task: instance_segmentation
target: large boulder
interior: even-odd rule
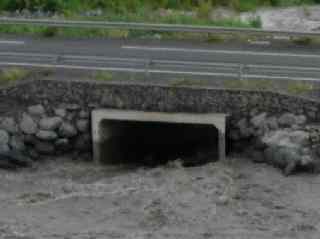
[[[78,130],[82,133],[88,132],[89,130],[89,120],[85,119],[81,119],[77,121],[76,124]]]
[[[78,132],[75,126],[74,127],[71,123],[65,122],[63,122],[59,129],[59,135],[64,138],[71,138],[76,136]]]
[[[6,117],[2,119],[0,123],[0,129],[6,130],[8,132],[12,134],[18,133],[18,126],[14,118],[10,117]]]
[[[24,113],[22,116],[22,118],[19,126],[20,126],[21,131],[26,134],[36,134],[38,130],[38,126],[37,124],[29,114]]]
[[[90,117],[90,112],[88,111],[83,110],[79,112],[79,118],[84,119],[89,119]]]
[[[45,109],[42,105],[38,104],[40,105],[36,105],[28,107],[28,113],[33,116],[40,117],[44,116],[45,114]]]
[[[61,117],[47,117],[49,118],[44,118],[40,120],[39,125],[40,129],[43,130],[53,131],[59,128],[62,123],[63,122]]]
[[[250,121],[251,124],[256,128],[258,128],[265,127],[265,126],[267,123],[267,113],[262,113],[258,115],[253,117]]]
[[[12,149],[16,151],[25,151],[26,147],[24,143],[24,142],[21,137],[15,135],[11,137],[10,140],[9,144],[11,148]]]
[[[58,137],[57,133],[53,132],[55,131],[39,130],[37,134],[36,135],[37,138],[41,140],[48,141],[53,141],[57,139]]]
[[[49,155],[53,155],[55,152],[55,147],[53,143],[49,142],[37,141],[39,142],[36,142],[35,146],[35,150],[40,154]]]
[[[69,139],[65,138],[60,138],[55,141],[55,146],[56,150],[60,153],[64,153],[69,151],[72,150],[72,146]]]
[[[279,126],[278,121],[276,117],[271,117],[267,119],[267,125],[270,130],[275,130],[279,129]]]
[[[9,143],[10,136],[9,136],[8,132],[4,130],[0,130],[0,145],[5,145]]]
[[[8,144],[0,144],[0,152],[4,153],[10,151],[10,146],[9,148]]]
[[[302,125],[306,124],[307,120],[307,117],[303,115],[300,115],[296,117],[296,124],[298,125]]]
[[[290,127],[297,124],[299,120],[298,121],[297,116],[291,113],[286,113],[282,115],[281,116],[278,120],[279,125],[285,127]]]
[[[295,148],[285,147],[281,146],[279,147],[275,146],[271,146],[264,151],[264,157],[267,161],[269,163],[283,170],[283,173],[287,176],[294,172],[301,163],[303,158],[301,154],[300,153],[299,149]]]
[[[295,144],[303,146],[307,146],[309,143],[309,133],[305,131],[301,130],[297,130],[297,131],[290,132],[289,137],[290,137],[290,141]]]
[[[67,116],[67,112],[66,109],[62,108],[57,108],[59,109],[55,109],[54,112],[56,116],[63,118]]]
[[[80,108],[80,105],[76,104],[63,104],[63,108],[64,108],[69,111],[75,111],[80,110],[81,106]]]
[[[238,127],[240,132],[241,138],[247,138],[253,135],[253,129],[251,128],[249,123],[247,119],[245,118],[244,118],[240,120],[237,124]]]

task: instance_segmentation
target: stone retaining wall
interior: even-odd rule
[[[0,102],[12,102],[20,107],[13,107],[0,120],[0,150],[10,150],[27,151],[29,155],[35,158],[42,154],[55,154],[64,153],[69,151],[91,153],[90,115],[91,109],[102,108],[108,108],[149,111],[168,112],[213,113],[227,113],[231,116],[228,121],[228,135],[231,140],[239,140],[236,135],[241,129],[240,124],[262,113],[267,113],[269,117],[279,117],[286,112],[305,117],[306,122],[320,122],[320,102],[271,92],[261,92],[237,90],[208,89],[184,87],[154,86],[147,85],[109,84],[99,82],[46,80],[33,80],[35,81],[24,82],[8,88],[0,89]]]

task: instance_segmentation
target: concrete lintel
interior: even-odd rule
[[[220,160],[225,160],[225,140],[226,122],[227,114],[213,113],[173,113],[151,112],[136,111],[126,110],[102,109],[92,110],[92,126],[93,148],[93,154],[95,161],[99,163],[101,160],[101,153],[100,144],[105,138],[112,137],[112,130],[109,131],[109,135],[102,135],[100,127],[103,120],[110,120],[148,122],[188,124],[192,124],[213,125],[218,129],[219,133],[219,156]]]

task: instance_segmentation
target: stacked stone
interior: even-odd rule
[[[239,143],[238,147],[247,148],[248,155],[256,162],[266,162],[276,166],[282,169],[287,176],[298,169],[306,169],[316,171],[320,171],[320,160],[319,147],[316,142],[320,142],[319,138],[320,134],[319,131],[315,131],[314,126],[312,129],[306,125],[308,119],[303,115],[296,115],[289,113],[282,114],[278,117],[270,116],[266,113],[261,113],[248,119],[246,118],[239,120],[231,132],[230,136],[232,140]]]
[[[28,107],[27,112],[22,113],[20,117],[8,117],[0,119],[0,153],[6,153],[14,151],[22,152],[34,159],[39,159],[43,155],[57,155],[69,152],[83,153],[91,151],[90,115],[88,111],[81,110],[80,106],[75,104],[65,104],[53,110],[47,110],[41,105],[36,105]]]
[[[320,158],[320,125],[311,125],[313,126],[308,126],[307,129],[309,133],[310,137],[310,141],[312,148],[316,155]]]

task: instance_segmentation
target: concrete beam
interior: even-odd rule
[[[211,125],[217,128],[219,133],[219,160],[226,160],[226,139],[225,135],[226,131],[226,120],[227,116],[226,114],[210,113],[199,114],[195,113],[173,113],[151,112],[136,111],[124,110],[102,109],[92,110],[92,126],[93,148],[93,156],[96,163],[101,163],[102,159],[102,152],[101,145],[104,141],[116,136],[119,134],[120,129],[113,126],[106,129],[102,130],[102,121],[112,120],[113,121],[123,121],[146,122],[168,123],[179,124],[192,124]]]

